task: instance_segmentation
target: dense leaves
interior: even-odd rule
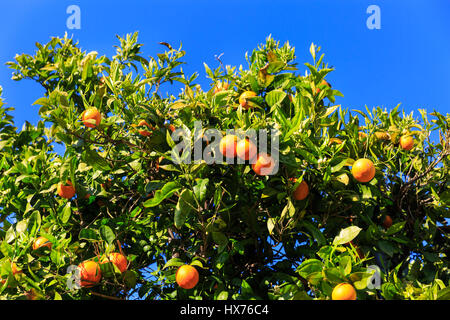
[[[199,74],[186,75],[182,69],[184,51],[162,42],[164,52],[144,59],[136,33],[119,39],[116,55],[110,58],[94,52],[85,53],[69,38],[53,38],[45,45],[38,44],[35,55],[21,54],[8,64],[14,71],[13,80],[31,79],[42,85],[45,94],[34,103],[41,118],[36,127],[28,123],[17,131],[7,109],[0,100],[0,246],[1,296],[10,299],[85,299],[89,298],[202,299],[330,299],[334,286],[343,282],[353,283],[359,299],[449,299],[449,186],[449,116],[421,110],[419,119],[403,113],[398,106],[389,111],[381,109],[348,110],[335,102],[343,94],[323,80],[333,69],[323,62],[324,56],[313,43],[309,49],[313,60],[300,69],[295,60],[295,50],[287,43],[281,45],[270,37],[247,57],[248,69],[225,66],[220,59],[218,68],[204,67],[212,88],[204,89],[195,82]],[[248,164],[206,163],[202,161],[176,161],[193,155],[170,152],[176,144],[176,127],[193,133],[188,144],[193,146],[200,136],[200,145],[206,150],[219,142],[204,140],[195,125],[199,123],[205,129],[278,132],[279,171],[274,175],[257,176]],[[101,264],[102,280],[90,289],[67,286],[73,275],[68,268],[87,260],[101,261],[109,252],[121,252],[127,256],[128,270],[122,274],[108,263]],[[186,290],[178,287],[175,281],[176,268],[184,264],[193,264],[201,274],[196,288]],[[353,178],[350,166],[359,158],[370,158],[376,166],[376,175],[369,183],[360,183]],[[93,106],[103,115],[100,124],[88,127],[81,121],[82,113]],[[76,197],[65,199],[56,194],[57,184],[71,181],[76,191]],[[309,193],[305,200],[294,200],[292,193],[302,180],[308,183]],[[405,150],[398,146],[401,135],[413,135],[413,150]],[[242,109],[238,98],[244,91],[253,91],[258,95],[248,99],[249,109]],[[39,236],[45,236],[53,246],[32,250],[32,243]],[[141,135],[141,120],[145,120],[152,134]],[[382,221],[388,214],[394,224],[386,230]],[[63,152],[55,153],[54,145],[63,146]],[[12,272],[12,262],[23,272]]]

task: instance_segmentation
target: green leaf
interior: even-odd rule
[[[341,273],[345,276],[351,273],[352,265],[351,257],[347,255],[340,257],[339,265]]]
[[[226,300],[228,299],[228,295],[229,295],[227,291],[222,291],[218,294],[217,299],[218,300]]]
[[[170,181],[165,184],[161,189],[156,191],[154,197],[144,202],[144,207],[154,207],[158,205],[164,200],[171,197],[172,195],[180,189],[178,182],[172,181]]]
[[[80,230],[79,235],[79,239],[82,240],[82,239],[89,240],[100,240],[97,230],[86,228],[84,229]]]
[[[301,263],[301,264],[297,269],[298,274],[304,278],[306,278],[310,275],[319,272],[323,271],[322,270],[323,265],[321,261],[317,259],[308,259]]]
[[[402,230],[404,227],[406,223],[406,221],[401,222],[397,223],[396,223],[392,225],[389,229],[386,230],[386,234],[388,235],[392,235]]]
[[[113,231],[110,227],[106,225],[102,225],[99,229],[99,232],[102,239],[103,240],[107,241],[110,244],[112,244],[116,237]]]
[[[68,222],[71,216],[72,211],[71,207],[71,203],[69,202],[68,201],[62,210],[60,217],[62,223],[65,224]]]
[[[335,245],[340,245],[345,244],[351,241],[355,238],[356,238],[359,233],[362,229],[356,226],[350,226],[340,231],[339,235],[334,238],[333,243]]]
[[[176,206],[175,210],[174,219],[174,223],[177,228],[181,228],[184,224],[187,217],[196,207],[195,201],[194,200],[194,196],[192,191],[188,189],[184,189],[181,193]]]
[[[280,90],[273,90],[268,93],[265,98],[266,101],[269,106],[272,107],[275,105],[276,105],[280,106],[282,102],[286,97],[287,95],[284,91]]]
[[[317,242],[319,246],[322,246],[326,244],[326,240],[324,236],[320,230],[311,223],[306,221],[301,221],[301,225],[303,225],[312,235],[314,239],[316,239]]]
[[[169,260],[168,260],[164,266],[163,266],[162,270],[163,270],[169,267],[179,267],[185,264],[185,262],[179,258],[173,258]]]
[[[383,240],[378,240],[377,243],[378,247],[384,252],[391,257],[393,256],[395,250],[393,246],[389,241]]]
[[[207,178],[205,179],[200,179],[194,187],[193,186],[194,193],[199,202],[202,203],[205,201],[209,179]]]
[[[215,243],[216,243],[221,246],[225,246],[228,242],[228,237],[227,239],[226,235],[221,232],[215,231],[212,232],[212,237]]]
[[[84,159],[87,164],[92,166],[94,169],[103,171],[107,171],[111,169],[107,161],[96,152],[88,149],[85,152],[85,159]]]
[[[448,287],[438,291],[437,296],[437,300],[450,300],[450,287]]]

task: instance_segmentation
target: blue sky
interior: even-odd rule
[[[201,72],[198,81],[204,88],[208,88],[209,82],[204,76],[203,61],[214,67],[218,65],[215,56],[223,53],[222,59],[225,64],[246,66],[244,55],[246,51],[250,52],[270,34],[282,42],[287,40],[296,47],[297,61],[303,73],[305,62],[310,62],[309,47],[312,42],[321,46],[327,62],[337,69],[328,78],[334,87],[344,93],[345,97],[336,101],[346,107],[361,109],[365,105],[392,108],[399,103],[409,112],[422,107],[430,112],[435,109],[443,113],[450,111],[450,58],[450,0],[410,0],[406,1],[356,0],[341,0],[251,1],[239,0],[217,1],[196,0],[170,1],[130,1],[22,0],[10,1],[3,0],[0,4],[0,27],[4,30],[0,35],[0,84],[4,89],[4,97],[9,106],[13,106],[17,109],[12,113],[19,129],[26,119],[35,125],[38,120],[38,106],[30,106],[34,101],[43,95],[43,89],[31,81],[15,82],[11,80],[11,70],[4,65],[18,53],[35,53],[35,41],[47,43],[51,36],[63,36],[66,31],[80,42],[80,46],[87,51],[95,50],[100,54],[113,55],[118,42],[115,36],[140,31],[139,42],[144,43],[144,56],[154,56],[163,49],[158,43],[163,40],[177,47],[181,40],[187,53],[184,60],[188,63],[184,68],[189,74],[197,70]],[[66,8],[73,3],[81,8],[81,30],[68,30],[66,26],[67,15]],[[381,12],[381,30],[369,30],[365,24],[370,14],[365,12],[371,4],[379,5]]]

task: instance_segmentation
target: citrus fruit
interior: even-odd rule
[[[85,126],[91,128],[98,127],[101,121],[101,115],[97,108],[93,107],[86,109],[82,114],[82,119]]]
[[[237,136],[229,134],[222,138],[219,145],[220,151],[226,158],[234,158],[236,155],[236,151],[238,139]]]
[[[352,167],[352,174],[355,179],[360,182],[367,182],[371,181],[374,177],[376,172],[375,167],[373,163],[370,159],[362,158],[355,161]]]
[[[247,99],[253,97],[254,97],[258,95],[254,92],[252,91],[246,91],[242,93],[239,98],[239,102],[242,107],[242,108],[247,109],[251,108],[251,105],[248,103]]]
[[[354,288],[351,284],[347,283],[340,283],[333,289],[332,294],[332,300],[356,300],[356,292]]]
[[[185,289],[190,289],[194,288],[197,284],[199,280],[199,274],[195,267],[194,267],[190,265],[183,265],[178,268],[178,269],[176,273],[176,281],[179,286]]]
[[[256,162],[252,164],[252,168],[254,172],[258,175],[268,175],[272,174],[274,169],[275,165],[274,159],[269,155],[265,153],[260,153],[257,157]]]
[[[400,137],[400,144],[401,148],[407,151],[411,150],[413,148],[414,144],[414,140],[412,136],[408,135],[404,135]]]
[[[101,271],[100,267],[97,262],[89,260],[88,260],[79,264],[78,269],[79,267],[80,273],[80,285],[83,287],[91,287],[98,283],[101,279]]]
[[[293,192],[293,196],[295,200],[303,200],[308,196],[309,192],[309,187],[307,183],[303,180],[302,181]],[[296,177],[295,179],[294,177],[293,182],[296,183],[297,181]]]
[[[52,247],[52,243],[46,238],[42,236],[36,238],[33,244],[33,250],[36,250],[42,247],[48,247],[50,250]]]
[[[66,182],[65,186],[63,183],[59,183],[57,187],[57,194],[62,197],[68,199],[72,198],[75,194],[76,191],[71,182],[72,181],[66,181]]]
[[[254,158],[256,156],[257,152],[257,148],[255,144],[248,139],[242,139],[237,143],[236,150],[237,156],[241,159],[246,160],[250,160]]]
[[[101,261],[101,263],[106,263],[110,262],[117,266],[117,267],[122,273],[127,270],[127,258],[123,255],[120,253],[113,252],[108,255],[108,257],[104,257]]]

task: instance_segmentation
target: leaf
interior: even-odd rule
[[[340,257],[339,265],[341,273],[345,276],[351,273],[352,265],[351,257],[347,255]]]
[[[267,221],[267,226],[269,234],[272,235],[272,233],[276,223],[274,219],[275,218],[268,218]]]
[[[216,231],[212,232],[212,237],[214,241],[214,242],[221,246],[225,246],[228,242],[228,238],[221,232]]]
[[[228,299],[228,295],[229,295],[227,291],[222,291],[218,294],[217,299],[218,300],[226,300]]]
[[[112,244],[116,237],[113,231],[110,227],[106,225],[102,225],[99,229],[100,234],[101,238],[110,244]]]
[[[383,240],[379,240],[377,243],[379,248],[384,252],[391,257],[393,256],[395,250],[391,243],[389,241]]]
[[[341,230],[338,236],[335,237],[333,241],[333,245],[340,245],[345,244],[351,241],[355,238],[356,238],[359,233],[362,229],[356,226],[351,226]]]
[[[61,222],[64,224],[66,224],[69,220],[71,216],[72,211],[71,207],[71,203],[69,202],[68,201],[62,210],[62,211],[60,215]]]
[[[158,205],[164,200],[171,197],[172,195],[180,189],[180,187],[178,183],[174,181],[169,181],[171,182],[166,183],[161,189],[156,191],[154,197],[144,202],[144,207],[154,207]]]
[[[437,300],[450,300],[450,287],[448,287],[443,289],[439,291],[438,290],[437,296]]]
[[[175,210],[174,219],[174,223],[177,228],[181,228],[184,224],[187,217],[193,210],[196,206],[195,204],[193,192],[192,191],[188,189],[184,189],[181,193],[176,206]]]
[[[388,235],[392,235],[402,230],[404,227],[406,223],[406,221],[402,221],[404,222],[400,222],[393,224],[387,231],[386,229],[386,234]]]
[[[301,264],[297,269],[297,273],[298,271],[299,275],[305,278],[314,273],[321,272],[323,267],[323,265],[321,261],[317,259],[308,259],[301,263]]]
[[[317,242],[319,246],[325,245],[326,244],[326,240],[324,236],[320,230],[311,223],[306,221],[302,221],[301,223],[312,235],[314,239],[316,239]]]
[[[200,179],[194,187],[193,186],[194,193],[200,203],[203,203],[205,200],[206,195],[207,191],[207,187],[209,182],[209,179],[207,178],[205,179]]]
[[[96,152],[88,149],[85,152],[85,159],[84,159],[87,164],[92,166],[94,169],[99,170],[106,171],[111,169],[107,161]]]
[[[179,258],[173,258],[169,260],[168,260],[164,266],[163,266],[162,270],[163,270],[169,267],[173,267],[173,266],[177,267],[181,266],[185,264],[185,262]]]
[[[268,93],[265,98],[266,101],[269,106],[272,107],[275,105],[281,105],[282,101],[286,98],[287,94],[284,91],[280,90],[273,90]]]
[[[100,240],[97,230],[86,228],[79,231],[79,239],[92,240]]]

